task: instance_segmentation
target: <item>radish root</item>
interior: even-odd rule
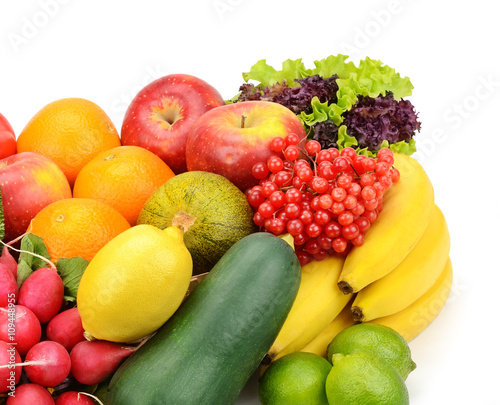
[[[99,399],[99,398],[91,394],[84,392],[79,392],[78,394],[80,395],[81,394],[85,395],[93,399],[100,405],[104,405]]]

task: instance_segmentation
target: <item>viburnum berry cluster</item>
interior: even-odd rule
[[[247,199],[254,210],[254,222],[264,231],[279,235],[287,233],[293,236],[295,249],[299,261],[303,265],[313,260],[322,260],[330,255],[346,253],[353,246],[361,246],[364,242],[366,233],[383,208],[383,195],[400,176],[398,170],[393,167],[394,159],[393,152],[387,148],[381,149],[375,159],[356,153],[355,149],[348,147],[339,150],[335,148],[322,149],[321,144],[314,140],[307,141],[303,148],[299,146],[300,140],[296,134],[289,134],[285,137],[276,137],[269,143],[273,153],[266,162],[256,163],[252,169],[253,176],[259,180],[259,184],[246,190]]]

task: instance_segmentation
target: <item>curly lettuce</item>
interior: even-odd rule
[[[250,71],[243,73],[244,84],[232,102],[263,99],[278,102],[286,106],[296,114],[303,124],[310,138],[323,139],[324,147],[328,142],[341,149],[348,146],[355,146],[360,154],[372,155],[382,147],[389,147],[397,152],[411,155],[416,149],[413,137],[415,132],[420,130],[420,124],[411,102],[402,99],[412,94],[413,86],[408,77],[402,77],[392,68],[379,61],[368,58],[361,60],[357,66],[351,61],[347,61],[348,55],[330,55],[325,59],[314,61],[314,68],[306,68],[301,59],[283,61],[281,71],[269,65],[262,59],[251,67]],[[390,108],[386,108],[382,114],[367,116],[362,115],[368,111],[370,102],[377,105],[386,103],[386,99],[393,100]],[[256,85],[248,83],[255,80]]]

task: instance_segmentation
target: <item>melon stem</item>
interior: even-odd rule
[[[197,217],[191,215],[181,210],[174,215],[174,216],[172,220],[172,225],[180,227],[183,231],[185,234],[195,222],[197,218]]]

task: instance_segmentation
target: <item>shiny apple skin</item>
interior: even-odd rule
[[[287,108],[277,103],[265,101],[248,101],[227,105],[216,108],[204,114],[194,125],[189,135],[186,148],[186,155],[187,167],[189,171],[197,170],[213,172],[225,176],[243,191],[259,182],[251,174],[252,166],[258,162],[266,162],[270,155],[276,154],[270,150],[270,142],[275,137],[284,137],[292,132],[298,135],[302,146],[307,138],[303,125],[295,114]],[[246,117],[242,128],[242,116]]]
[[[172,74],[160,78],[145,86],[133,99],[125,114],[121,130],[121,137],[122,145],[134,145],[146,148],[158,156],[173,170],[175,174],[179,174],[187,170],[185,159],[185,150],[187,138],[192,126],[199,117],[211,109],[226,104],[219,92],[211,85],[197,77],[185,74]]]
[[[5,234],[4,241],[10,241],[25,233],[32,218],[43,208],[53,202],[66,198],[71,198],[72,194],[70,186],[64,174],[54,161],[47,157],[35,152],[22,152],[0,160],[0,187],[2,194],[2,198],[4,214]]]

